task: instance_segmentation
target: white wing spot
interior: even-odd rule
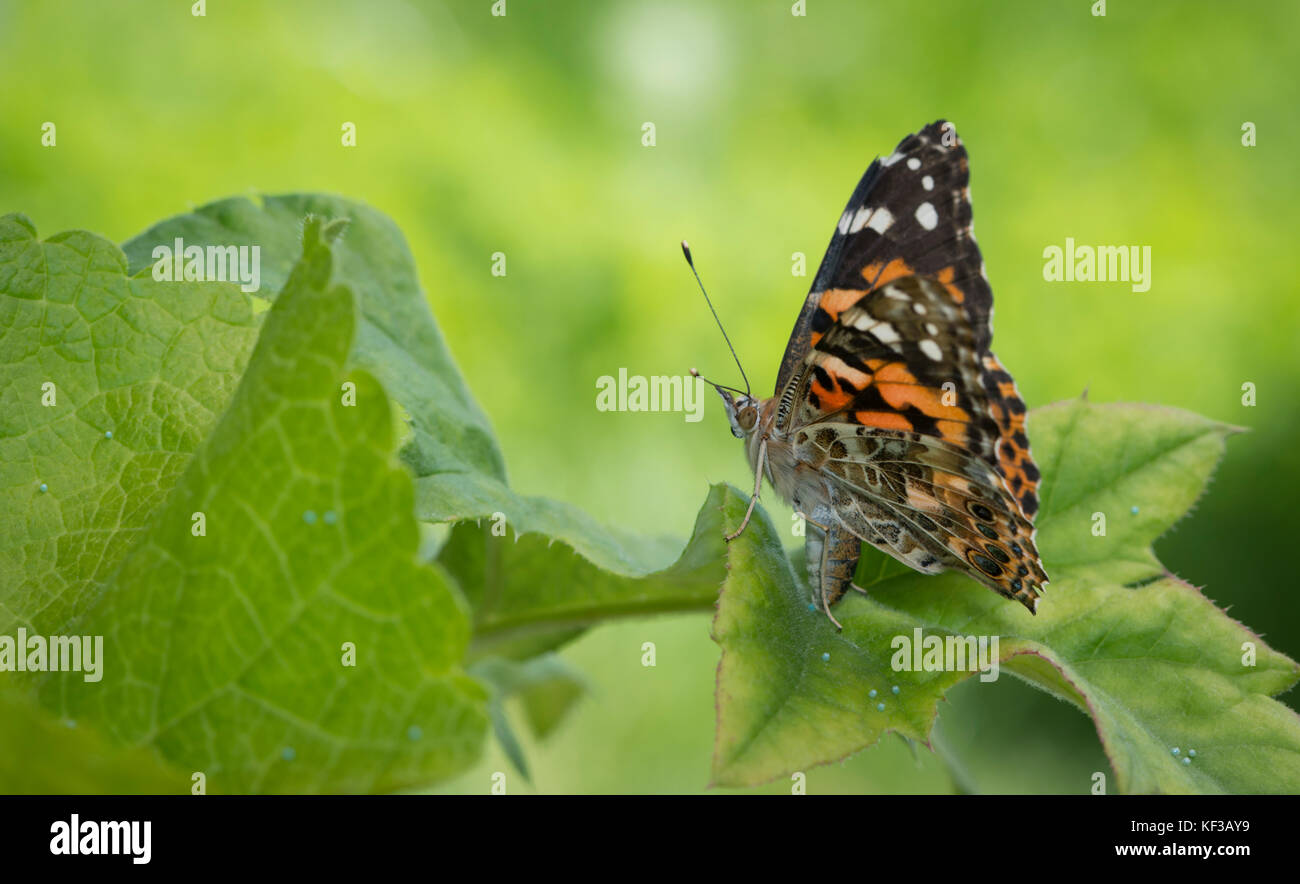
[[[882,207],[873,211],[867,226],[874,230],[880,234],[884,234],[893,223],[894,219],[891,213],[886,209]]]
[[[928,334],[933,335],[937,335],[939,330],[937,326],[933,323],[926,323],[925,328]]]
[[[848,228],[848,232],[853,233],[857,233],[864,227],[871,216],[874,210],[864,206],[855,213]]]
[[[927,230],[933,230],[937,226],[938,220],[938,213],[930,202],[922,202],[916,210],[915,215],[918,222]]]
[[[918,158],[912,157],[907,160],[907,164],[908,168],[914,171],[920,168],[921,162]]]
[[[872,334],[882,343],[890,344],[898,342],[900,337],[896,330],[888,322],[879,322],[872,330]]]
[[[933,178],[929,175],[925,175],[922,180],[922,184],[925,190],[929,191],[933,189]]]
[[[936,342],[930,339],[925,339],[919,342],[919,348],[926,356],[935,361],[941,361],[942,357],[942,351]]]
[[[919,315],[923,315],[927,312],[925,305],[919,302],[914,302],[912,306],[914,311]]]
[[[850,211],[845,211],[838,223],[838,229],[841,235],[844,235],[848,233],[850,220],[852,216]]]

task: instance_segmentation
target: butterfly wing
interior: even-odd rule
[[[835,515],[854,533],[922,572],[956,568],[1033,609],[1045,577],[1032,537],[1038,476],[1025,435],[1025,408],[1009,375],[990,351],[992,296],[972,232],[967,155],[950,124],[940,121],[903,140],[893,154],[871,165],[843,213],[786,351],[778,384],[777,429],[790,435],[798,459],[818,467],[826,478]]]
[[[992,293],[983,271],[983,261],[974,240],[969,190],[969,167],[966,152],[951,123],[940,120],[903,139],[889,157],[875,160],[859,182],[842,213],[791,336],[778,373],[776,392],[779,396],[801,365],[813,342],[813,323],[822,293],[832,289],[867,290],[901,275],[930,275],[952,286],[979,337],[980,348],[987,349],[991,334]]]
[[[1042,476],[1031,455],[1026,430],[1027,407],[1017,390],[1011,376],[991,352],[984,355],[984,368],[982,382],[988,395],[990,412],[998,428],[999,445],[996,466],[1007,481],[1010,490],[1020,504],[1022,512],[1032,521],[1039,508],[1037,490]]]
[[[1042,587],[1047,581],[1034,541],[1034,527],[1005,488],[1004,479],[984,460],[938,438],[917,433],[879,430],[856,424],[828,423],[797,432],[794,447],[798,459],[817,466],[828,482],[831,509],[848,530],[924,574],[950,569],[962,570],[990,588],[1035,610]]]

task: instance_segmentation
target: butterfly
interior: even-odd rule
[[[852,587],[863,543],[868,543],[923,574],[957,570],[1034,612],[1047,579],[1034,539],[1040,472],[1032,458],[1026,428],[1026,407],[1011,376],[991,351],[992,292],[973,232],[968,155],[951,122],[940,120],[903,139],[888,157],[874,161],[860,180],[840,218],[785,349],[773,397],[759,400],[746,391],[711,383],[723,399],[733,434],[743,440],[756,481],[744,520],[728,541],[745,531],[766,478],[778,494],[804,516],[808,576],[818,605],[839,629],[831,609]]]

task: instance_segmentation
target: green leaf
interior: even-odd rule
[[[5,690],[0,695],[0,765],[0,794],[173,794],[190,791],[192,783],[190,775],[168,767],[154,753],[142,748],[124,750],[113,746],[91,728],[70,720],[59,720],[27,695]]]
[[[847,756],[892,730],[921,742],[928,738],[940,696],[971,671],[894,671],[895,639],[921,628],[926,636],[998,636],[1001,667],[1091,714],[1122,792],[1292,792],[1300,790],[1300,719],[1271,697],[1288,689],[1300,678],[1300,667],[1227,616],[1194,588],[1166,573],[1151,551],[1152,542],[1187,511],[1205,486],[1233,428],[1173,409],[1126,405],[1096,406],[1081,400],[1033,412],[1031,437],[1045,477],[1038,540],[1052,582],[1036,618],[958,574],[921,576],[867,547],[857,575],[870,597],[850,597],[837,612],[845,631],[838,635],[821,612],[809,609],[809,592],[788,561],[766,516],[759,511],[744,536],[728,548],[730,573],[723,590],[713,633],[724,651],[717,686],[719,716],[713,780],[719,785],[747,785]],[[746,500],[733,492],[725,500],[726,525],[739,525]],[[1096,513],[1106,516],[1106,534],[1095,536]],[[1198,753],[1184,764],[1189,747]]]
[[[601,566],[556,538],[536,533],[516,536],[507,524],[502,534],[495,533],[493,521],[458,523],[438,559],[463,587],[473,611],[474,636],[470,651],[471,658],[494,656],[523,659],[557,647],[594,624],[613,618],[712,609],[725,574],[720,510],[706,505],[700,513],[691,538],[675,562],[656,568],[648,561],[634,562],[631,553],[613,568],[607,557],[588,548],[586,552],[602,562]],[[604,532],[584,517],[571,519],[565,535],[603,539],[605,552],[617,548],[634,549],[633,544],[614,532]],[[655,549],[648,541],[641,548]],[[549,512],[562,512],[558,505]]]
[[[49,679],[41,696],[65,718],[91,722],[117,745],[147,747],[182,769],[207,773],[209,791],[382,791],[437,780],[470,765],[479,753],[487,722],[485,690],[458,668],[470,636],[466,604],[443,569],[417,562],[418,535],[410,474],[396,461],[391,409],[382,386],[366,371],[348,368],[357,326],[354,294],[333,280],[331,252],[314,220],[304,227],[305,251],[270,311],[239,388],[169,495],[103,588],[98,603],[75,622],[77,633],[104,636],[104,679],[88,684],[78,676]],[[343,403],[343,384],[355,383],[355,407]],[[343,665],[348,642],[355,646],[356,666]]]
[[[1018,678],[1001,678],[989,684],[973,677],[953,687],[946,694],[930,737],[930,745],[963,792],[1005,794],[1078,793],[1092,788],[1098,772],[1111,779],[1110,766],[1089,715],[1073,704],[1061,702]],[[1017,747],[1013,754],[1005,750],[1009,744]],[[1113,781],[1107,787],[1114,792]]]
[[[537,533],[571,547],[589,561],[620,574],[650,573],[672,561],[676,543],[662,538],[644,539],[609,530],[572,505],[541,498],[517,496],[507,487],[505,465],[488,421],[472,397],[439,332],[419,285],[412,257],[400,231],[388,217],[356,201],[320,194],[264,196],[258,204],[244,197],[221,200],[159,223],[123,246],[133,274],[151,267],[154,247],[182,238],[186,245],[257,245],[261,248],[263,292],[277,291],[301,251],[299,236],[303,217],[310,214],[349,221],[334,249],[338,260],[334,278],[356,292],[361,314],[352,362],[372,373],[409,417],[412,435],[401,456],[415,477],[418,516],[429,522],[475,519],[503,513],[517,534]]]
[[[586,679],[579,670],[557,655],[547,654],[528,662],[532,669],[530,682],[519,694],[531,731],[540,739],[544,739],[554,731],[577,703],[589,690]]]
[[[386,215],[353,200],[321,194],[292,194],[263,197],[259,204],[245,198],[224,199],[159,223],[123,245],[132,273],[144,272],[153,262],[153,248],[181,238],[186,245],[231,245],[260,247],[262,292],[278,292],[301,253],[302,219],[309,214],[333,219],[328,235],[335,238],[336,281],[354,291],[361,310],[352,362],[373,374],[410,417],[412,434],[402,451],[402,458],[415,475],[420,517],[434,522],[482,515],[501,508],[469,502],[494,500],[505,492],[505,466],[488,421],[469,392],[436,325],[419,285],[413,260],[402,233]]]
[[[518,699],[523,704],[529,724],[535,736],[542,739],[553,730],[586,690],[585,680],[579,671],[555,654],[544,654],[522,663],[498,657],[484,658],[469,668],[469,672],[490,686],[492,695],[489,708],[495,734],[504,752],[527,781],[531,778],[522,747],[510,724],[506,709],[507,700]]]
[[[0,510],[5,528],[0,533],[0,634],[12,634],[18,626],[48,634],[85,612],[166,497],[234,391],[258,332],[248,298],[226,283],[160,283],[147,278],[127,280],[124,256],[113,244],[83,231],[65,232],[39,242],[33,224],[21,214],[0,217],[0,363],[5,381],[0,388]]]
[[[268,196],[257,203],[243,197],[221,200],[156,225],[124,245],[132,273],[145,273],[152,264],[154,247],[182,239],[185,245],[259,245],[263,293],[278,290],[302,249],[298,238],[303,217],[309,214],[348,221],[337,242],[335,278],[355,291],[361,311],[352,362],[372,373],[390,394],[409,429],[400,455],[415,477],[417,516],[432,522],[495,517],[508,523],[512,535],[519,536],[528,572],[521,578],[548,596],[530,601],[527,612],[544,620],[573,606],[588,608],[581,598],[584,589],[600,584],[605,601],[618,596],[620,587],[633,596],[640,591],[618,578],[646,576],[670,566],[681,547],[677,539],[637,537],[603,526],[574,506],[544,498],[517,496],[506,484],[504,463],[487,420],[471,396],[437,328],[419,286],[410,253],[399,230],[388,217],[356,201],[319,194]],[[553,648],[604,615],[595,608],[583,621],[531,645],[517,644],[510,655],[523,656]],[[465,556],[456,551],[468,531],[458,529],[446,559],[454,571]],[[490,622],[485,641],[494,645],[511,624]],[[480,574],[455,574],[473,592]],[[574,565],[570,550],[592,567]],[[717,583],[708,592],[711,603]],[[513,565],[506,570],[523,574]]]
[[[102,691],[46,685],[45,699],[75,715],[101,716],[104,733],[127,744],[164,745],[169,758],[212,772],[214,790],[381,789],[441,777],[478,752],[470,733],[485,726],[484,692],[448,669],[465,652],[461,627],[424,632],[419,616],[410,616],[411,641],[435,641],[438,653],[424,660],[408,651],[404,663],[448,676],[446,722],[406,727],[431,741],[456,733],[416,770],[375,771],[369,780],[339,762],[349,741],[368,742],[365,752],[405,755],[373,730],[394,722],[366,720],[370,730],[347,733],[355,719],[321,734],[319,715],[359,716],[351,694],[332,707],[277,680],[257,718],[286,717],[284,733],[227,755],[228,745],[196,755],[197,731],[238,725],[232,706],[246,656],[267,654],[275,623],[297,630],[297,605],[287,613],[266,573],[285,575],[303,563],[286,561],[265,508],[285,506],[268,477],[294,477],[286,457],[323,480],[331,458],[358,459],[348,438],[335,438],[338,388],[312,387],[313,405],[297,400],[292,410],[303,438],[278,425],[272,434],[247,402],[284,391],[274,383],[288,368],[245,377],[251,351],[298,335],[293,355],[322,369],[346,358],[361,399],[395,398],[385,417],[375,408],[353,410],[397,427],[402,461],[415,476],[416,512],[428,520],[498,515],[523,535],[504,560],[511,587],[543,586],[541,594],[505,592],[505,602],[479,612],[484,630],[472,656],[508,652],[522,659],[555,646],[606,616],[710,606],[722,577],[721,549],[688,557],[667,574],[638,583],[671,565],[678,544],[610,532],[570,505],[511,493],[491,430],[456,369],[419,290],[406,244],[390,220],[364,206],[332,196],[294,195],[221,201],[163,222],[125,245],[125,253],[87,233],[60,234],[41,244],[27,219],[9,215],[0,226],[0,302],[9,317],[0,355],[19,382],[5,388],[7,431],[0,439],[0,468],[7,472],[5,508],[27,528],[0,538],[0,625],[31,627],[35,631],[141,629],[140,634],[188,638],[179,648],[116,648],[110,666],[131,665],[130,679],[109,678]],[[257,246],[260,258],[262,294],[250,298],[231,283],[155,282],[151,273],[155,247],[179,241],[184,246]],[[332,338],[295,308],[292,320],[273,320],[292,272],[318,299],[356,290],[356,324],[336,322]],[[190,512],[226,502],[239,508],[239,534],[208,535],[229,573],[208,575],[213,559],[186,560]],[[553,727],[575,696],[575,685],[553,679],[519,695],[540,734]],[[382,686],[360,709],[413,714],[410,679]],[[459,525],[443,555],[455,567],[473,563],[462,546],[496,534]],[[453,577],[436,567],[422,577],[430,594],[456,597]],[[303,217],[333,220],[309,222],[323,246],[301,266]],[[418,599],[405,596],[383,608],[370,599],[358,614],[394,616]],[[394,510],[375,513],[367,529],[403,519],[403,498],[389,494]],[[331,777],[309,783],[315,752],[329,762]],[[57,408],[37,408],[47,378],[57,385]],[[484,586],[470,567],[470,597],[481,600]],[[201,642],[198,625],[229,634]],[[340,649],[333,647],[324,673],[332,679]],[[371,447],[383,448],[377,429],[367,424]],[[219,610],[192,610],[195,595]],[[202,658],[216,643],[220,666]],[[368,592],[383,566],[365,572]],[[216,598],[213,581],[224,582],[226,601]],[[246,577],[241,556],[259,565]]]

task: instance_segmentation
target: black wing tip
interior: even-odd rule
[[[904,139],[899,146],[900,150],[909,139],[922,139],[941,148],[959,151],[964,147],[963,141],[958,134],[954,123],[946,118],[941,118],[924,127],[915,134]]]

